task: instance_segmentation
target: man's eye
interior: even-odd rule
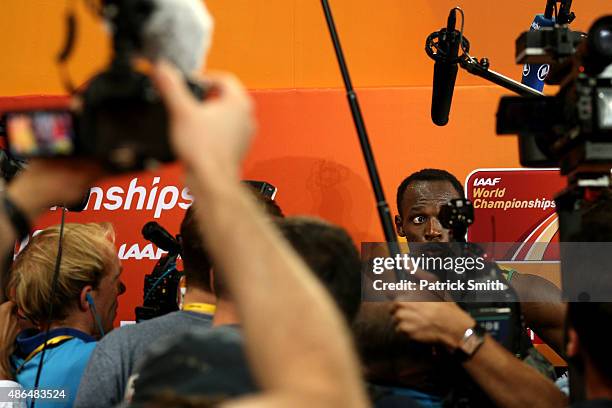
[[[415,224],[422,224],[426,222],[426,217],[422,215],[420,215],[412,218],[412,222]]]

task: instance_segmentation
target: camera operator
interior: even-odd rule
[[[610,303],[592,302],[569,302],[568,307],[565,331],[566,353],[570,367],[569,380],[571,387],[572,407],[612,407],[612,355],[609,348],[612,337],[612,333],[609,323],[612,319],[612,308]],[[607,299],[610,295],[609,258],[604,254],[612,240],[612,192],[606,188],[594,201],[585,204],[582,209],[580,229],[570,236],[570,241],[582,248],[590,248],[580,256],[586,256],[590,259],[580,259],[575,263],[567,262],[565,272],[575,271],[581,275],[585,283],[580,290],[592,291],[591,295],[604,294]]]
[[[37,327],[25,330],[18,334],[16,339],[5,339],[16,342],[16,348],[11,357],[11,371],[23,388],[32,389],[37,383],[38,371],[44,353],[44,368],[41,372],[39,388],[49,390],[54,389],[63,391],[60,402],[54,401],[55,406],[72,406],[81,375],[98,338],[112,329],[117,309],[117,297],[123,293],[125,288],[120,280],[121,267],[114,245],[114,232],[109,224],[65,224],[62,242],[62,259],[55,286],[54,281],[57,248],[59,240],[59,226],[50,227],[36,235],[17,257],[12,267],[9,289],[20,313]]]
[[[213,262],[224,274],[229,290],[234,294],[237,310],[242,319],[248,357],[255,378],[262,387],[262,393],[234,402],[233,406],[309,406],[334,407],[340,406],[363,407],[368,405],[359,374],[357,362],[346,326],[329,296],[304,263],[253,201],[252,195],[239,181],[239,164],[247,149],[254,127],[250,100],[238,82],[228,75],[209,76],[209,80],[218,90],[218,97],[203,103],[197,102],[189,93],[178,72],[167,64],[159,63],[154,71],[154,80],[163,97],[171,119],[171,140],[175,153],[182,159],[188,170],[187,178],[190,189],[199,203],[196,213],[203,240]],[[1,236],[2,247],[7,254],[19,228],[13,229],[5,216],[0,222],[0,228],[11,233]],[[243,235],[258,238],[247,241],[226,226],[240,223]],[[73,190],[67,189],[52,201],[57,203]],[[53,203],[45,202],[42,207],[34,207],[34,213]],[[16,194],[26,201],[29,196]],[[62,183],[54,185],[61,190]],[[269,296],[273,288],[275,296]]]
[[[81,200],[84,192],[101,173],[100,167],[89,162],[75,160],[69,161],[33,160],[25,171],[19,174],[4,190],[0,189],[0,268],[0,302],[4,302],[0,307],[3,313],[2,324],[2,335],[0,339],[1,360],[0,384],[11,389],[21,389],[21,384],[11,381],[16,378],[9,360],[14,348],[13,342],[21,323],[15,313],[15,306],[13,302],[8,302],[8,284],[10,277],[8,267],[11,263],[13,250],[16,240],[30,233],[30,226],[37,218],[51,207],[60,203],[72,204]],[[4,404],[8,407],[25,407],[23,400],[18,399]],[[7,211],[7,205],[12,208]]]
[[[470,315],[451,302],[410,302],[393,305],[385,304],[367,304],[361,319],[356,328],[370,373],[369,377],[377,384],[401,387],[396,389],[427,404],[441,404],[443,399],[451,392],[458,379],[454,378],[451,369],[457,361],[450,361],[448,355],[436,353],[425,345],[442,346],[453,354],[460,355],[469,329],[475,328],[476,322]],[[489,335],[477,335],[480,345],[462,364],[469,374],[496,405],[507,407],[517,407],[529,404],[556,406],[565,403],[565,398],[550,380],[516,358]],[[455,177],[443,170],[427,169],[416,173],[405,179],[398,189],[398,207],[400,215],[395,218],[398,235],[406,237],[409,242],[449,242],[449,231],[443,228],[437,218],[441,206],[453,199],[464,198],[463,188]],[[534,349],[530,349],[524,360],[547,374],[553,374],[551,365]],[[404,344],[400,338],[394,339],[393,329],[423,344]],[[395,351],[386,356],[372,349],[376,347],[388,347]],[[399,359],[396,367],[385,367],[387,357]],[[562,313],[552,305],[553,310],[563,322]],[[392,313],[395,322],[388,321],[385,313]],[[558,297],[558,291],[555,287],[551,298]],[[543,285],[545,294],[549,291],[548,285]],[[518,388],[522,392],[508,392]],[[514,272],[514,279],[520,275]],[[541,311],[538,307],[531,310]]]
[[[183,239],[183,262],[187,289],[184,299],[185,305],[195,305],[193,311],[184,310],[171,313],[133,325],[126,326],[113,331],[106,336],[98,343],[84,372],[75,401],[75,407],[106,407],[115,405],[121,401],[126,385],[135,364],[150,344],[152,339],[174,334],[192,327],[207,327],[211,326],[215,300],[211,288],[210,262],[202,246],[197,229],[194,211],[191,207],[186,212],[181,227],[181,235]]]
[[[274,220],[276,225],[286,240],[310,268],[315,277],[321,281],[342,313],[346,321],[350,324],[354,319],[360,306],[361,288],[359,282],[359,273],[360,269],[359,254],[351,238],[345,230],[337,226],[313,217],[293,216],[285,218],[278,218]],[[214,319],[214,326],[240,324],[240,320],[233,307],[235,301],[225,282],[224,276],[217,273],[214,277],[214,287],[219,307]]]
[[[246,362],[240,326],[241,322],[234,309],[235,300],[223,281],[223,276],[215,275],[215,288],[218,298],[218,310],[214,320],[215,328],[211,330],[193,330],[179,337],[173,337],[149,350],[138,371],[139,375],[131,401],[135,404],[154,401],[160,395],[165,395],[167,405],[176,404],[180,401],[209,401],[222,402],[226,399],[256,392],[258,388],[254,383]],[[342,313],[347,322],[352,322],[359,308],[361,295],[359,254],[352,240],[345,230],[318,219],[300,216],[274,220],[276,225],[285,238],[310,268],[314,276],[323,284]],[[171,376],[172,371],[181,372],[181,376]],[[270,320],[271,326],[276,324],[275,320]],[[204,348],[198,341],[207,343]]]
[[[568,307],[565,332],[566,353],[570,367],[569,381],[572,385],[571,396],[574,402],[571,407],[612,407],[612,356],[609,349],[612,336],[609,323],[612,319],[612,310],[610,303],[590,302],[569,302]],[[610,246],[601,244],[612,242],[612,193],[606,188],[596,200],[584,206],[579,230],[571,236],[570,240],[580,246],[596,243],[590,249],[591,259],[580,259],[580,265],[569,263],[567,272],[576,267],[587,283],[585,287],[595,292],[606,291],[605,296],[609,296],[608,258],[600,252],[606,250]]]
[[[170,112],[174,150],[188,168],[188,183],[198,205],[196,212],[204,243],[216,268],[222,271],[228,290],[232,293],[245,335],[247,356],[255,378],[262,388],[262,393],[233,402],[233,406],[276,406],[363,407],[369,405],[361,381],[356,357],[351,344],[347,327],[329,295],[292,248],[258,208],[249,192],[239,181],[239,164],[247,149],[253,130],[250,102],[237,82],[229,77],[216,77],[221,95],[219,99],[199,104],[190,95],[174,70],[163,65],[157,69],[156,81]],[[227,225],[241,225],[240,236]],[[243,236],[255,238],[247,241]]]
[[[567,347],[566,351],[568,358],[581,366],[585,376],[586,401],[578,402],[570,406],[577,408],[612,407],[612,356],[609,347],[612,341],[612,333],[609,323],[612,319],[612,308],[610,303],[588,302],[568,303],[567,334]]]
[[[202,244],[195,214],[195,206],[186,210],[180,229],[182,248],[182,256],[185,278],[186,291],[183,301],[183,310],[170,313],[133,325],[129,325],[115,330],[100,341],[93,352],[81,381],[75,403],[75,407],[106,407],[118,404],[122,399],[139,360],[151,344],[152,337],[160,340],[165,336],[174,336],[181,332],[197,327],[207,328],[211,326],[214,315],[217,322],[219,313],[223,314],[223,307],[219,307],[216,291],[212,289],[214,280],[211,262]],[[253,189],[252,193],[264,209],[272,216],[283,214],[276,204]]]

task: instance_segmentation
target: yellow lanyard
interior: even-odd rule
[[[215,305],[204,303],[189,303],[184,305],[182,310],[185,311],[191,311],[193,312],[205,314],[212,315],[215,313],[216,307]]]
[[[61,335],[50,339],[46,342],[47,349],[51,346],[56,346],[64,342],[73,338],[75,336],[65,335]],[[45,347],[45,342],[36,348],[25,358],[23,362],[17,370],[16,370],[18,374],[28,361],[34,358],[35,355],[42,351],[43,347]]]

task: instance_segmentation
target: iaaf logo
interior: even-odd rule
[[[131,244],[128,249],[128,244],[123,243],[119,248],[118,253],[118,257],[122,260],[133,259],[140,260],[144,259],[159,260],[161,256],[167,253],[167,252],[159,248],[155,249],[152,243],[147,244],[142,247],[137,243]]]
[[[104,190],[100,187],[92,187],[88,203],[84,210],[100,211],[102,209],[112,211],[121,210],[153,210],[155,219],[159,219],[163,211],[174,209],[177,205],[182,209],[186,210],[193,203],[193,198],[186,187],[181,190],[175,185],[169,185],[159,189],[160,177],[154,177],[151,186],[146,186],[138,185],[139,178],[133,178],[126,189],[119,186],[113,186]]]
[[[474,186],[494,186],[498,184],[501,180],[500,176],[495,178],[476,178],[474,182]]]

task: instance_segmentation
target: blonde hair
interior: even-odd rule
[[[114,244],[114,229],[110,223],[91,223],[85,224],[69,223],[64,226],[62,246],[62,256],[56,292],[52,293],[52,282],[56,264],[59,239],[59,226],[52,226],[42,231],[34,237],[17,257],[12,266],[10,285],[15,295],[14,299],[20,310],[27,318],[37,323],[46,321],[49,317],[49,306],[53,305],[52,321],[64,319],[78,300],[83,287],[91,284],[95,290],[116,256]]]

